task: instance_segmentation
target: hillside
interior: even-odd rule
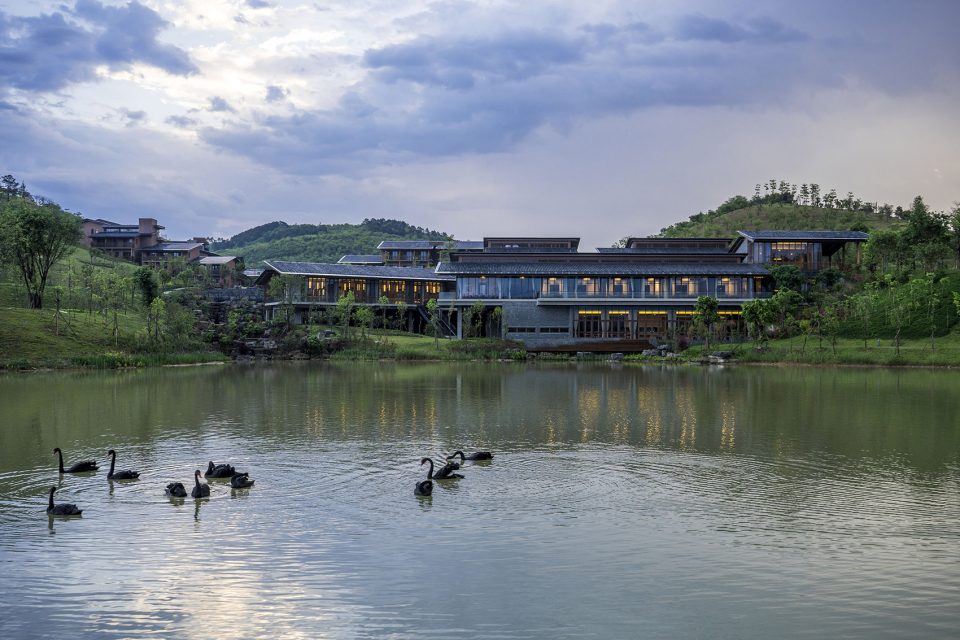
[[[774,203],[761,203],[725,210],[723,206],[714,211],[694,215],[687,221],[677,223],[662,229],[659,235],[663,237],[716,237],[733,238],[738,230],[836,230],[857,229],[867,231],[894,228],[903,225],[903,221],[885,214],[872,211],[855,211],[778,202]]]
[[[383,240],[443,240],[449,237],[444,233],[410,225],[401,221],[381,219],[367,219],[359,224],[323,224],[319,225],[303,224],[292,225],[279,221],[266,224],[244,231],[225,241],[213,243],[211,247],[213,251],[243,256],[248,267],[255,268],[263,259],[278,259],[296,261],[335,262],[347,254],[375,254],[377,245]]]

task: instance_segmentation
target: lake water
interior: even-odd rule
[[[955,638],[960,636],[960,372],[923,370],[621,367],[616,365],[376,364],[337,365],[308,363],[0,376],[0,637],[353,638],[377,637],[552,638]],[[253,489],[236,491],[215,480],[208,500],[165,498],[166,482],[192,483],[192,473],[210,461],[232,463],[256,479]],[[457,449],[494,451],[493,463],[463,465],[464,480],[437,483],[431,498],[414,497],[421,456],[440,457]],[[66,464],[95,457],[102,467],[95,474],[58,476],[52,448],[63,448]],[[57,485],[57,501],[75,503],[85,511],[79,519],[48,518],[45,511],[48,488]],[[108,482],[109,448],[119,451],[118,467],[139,469],[140,482]]]

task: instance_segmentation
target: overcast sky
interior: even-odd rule
[[[606,246],[626,235],[647,235],[738,193],[752,195],[754,184],[772,178],[819,184],[883,203],[906,204],[919,193],[937,210],[960,200],[960,2],[928,0],[709,2],[589,0],[459,2],[239,0],[145,0],[141,2],[0,0],[0,171],[25,180],[29,189],[84,215],[122,222],[153,216],[167,227],[167,237],[228,236],[264,222],[358,222],[367,217],[396,218],[470,239],[509,234],[580,235],[583,247]]]

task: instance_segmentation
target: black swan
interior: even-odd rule
[[[63,461],[62,450],[58,447],[53,449],[53,453],[57,454],[59,459],[59,471],[61,474],[66,473],[78,473],[98,470],[97,462],[93,461],[84,461],[76,463],[67,469],[64,468]]]
[[[255,480],[249,479],[249,473],[243,472],[245,473],[234,473],[230,482],[232,488],[248,488],[254,485]]]
[[[55,486],[50,488],[49,503],[46,512],[52,516],[68,516],[81,515],[83,511],[73,504],[63,503],[54,506],[53,497],[54,493],[58,488]]]
[[[196,498],[209,497],[210,493],[210,488],[208,484],[201,484],[199,480],[201,475],[201,471],[197,470],[195,472],[195,486],[191,492],[191,497]]]
[[[228,464],[214,465],[213,461],[210,461],[204,476],[208,478],[231,478],[236,472],[235,468]]]
[[[130,470],[114,471],[115,466],[116,454],[115,450],[112,449],[107,452],[111,458],[110,469],[106,478],[113,480],[130,480],[139,479],[140,472]]]
[[[488,451],[479,451],[465,456],[462,451],[459,450],[446,457],[447,460],[455,459],[459,455],[462,463],[468,460],[475,461],[488,460],[492,460],[493,454]]]
[[[172,497],[184,498],[188,495],[183,484],[179,482],[174,482],[167,485],[165,491],[165,495]]]
[[[418,482],[415,487],[415,492],[414,492],[416,496],[431,496],[433,488],[433,481],[428,479]]]
[[[455,469],[459,469],[459,464],[455,463],[448,463],[441,467],[438,471],[434,472],[434,464],[431,458],[425,457],[421,459],[421,466],[426,463],[431,464],[428,473],[428,479],[438,480],[459,479],[465,478],[460,474],[454,473]]]

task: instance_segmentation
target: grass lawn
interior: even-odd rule
[[[841,338],[837,340],[836,352],[826,338],[821,344],[816,338],[808,338],[805,347],[803,337],[769,341],[766,350],[757,351],[751,343],[743,343],[736,351],[737,361],[760,363],[791,363],[837,365],[935,366],[960,366],[960,334],[956,330],[945,336],[935,338],[932,350],[930,339],[902,339],[899,356],[893,339],[880,339],[868,339],[866,349],[862,339]],[[732,349],[731,345],[721,345],[710,351]],[[688,352],[691,357],[699,355],[699,350],[692,349]]]

